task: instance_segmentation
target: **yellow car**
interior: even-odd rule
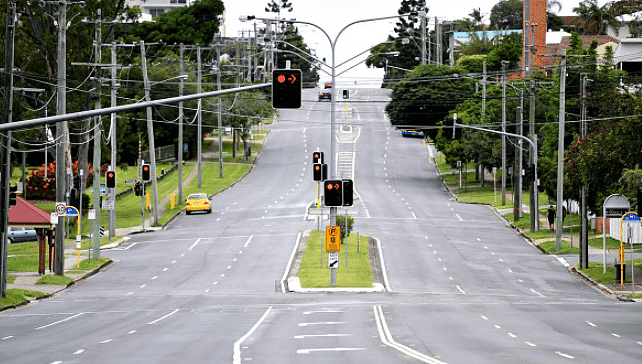
[[[189,195],[186,201],[186,214],[188,215],[195,211],[206,211],[208,214],[211,213],[211,205],[208,198],[206,194],[202,193],[197,193]]]

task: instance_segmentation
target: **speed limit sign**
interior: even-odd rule
[[[66,203],[62,202],[57,202],[55,207],[55,211],[57,215],[64,215],[66,212]]]

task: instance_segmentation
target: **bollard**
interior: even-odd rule
[[[176,197],[175,193],[172,193],[170,196],[170,204],[172,211],[175,207],[175,195]]]

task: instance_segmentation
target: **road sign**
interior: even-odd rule
[[[89,209],[88,212],[88,219],[91,220],[95,220],[96,216],[96,210],[94,209]]]
[[[340,226],[326,226],[326,252],[333,253],[340,252],[340,244],[341,246],[340,237]]]
[[[184,147],[183,145],[184,151],[188,151],[188,143],[184,143]]]
[[[114,210],[114,205],[115,205],[113,200],[104,199],[102,202],[102,209],[105,210]]]
[[[50,222],[53,226],[54,225],[58,224],[58,215],[54,212],[53,211],[50,215]]]
[[[330,268],[334,269],[339,268],[339,253],[328,253],[328,268]]]
[[[57,215],[64,215],[66,211],[66,203],[64,202],[56,202],[55,211]]]
[[[102,183],[100,185],[100,194],[102,195],[106,195],[107,193],[106,185]]]
[[[124,183],[127,184],[132,184],[137,182],[139,180],[135,179],[131,179],[129,180],[125,180]]]
[[[78,211],[75,207],[71,206],[66,206],[65,216],[78,216],[79,212]]]

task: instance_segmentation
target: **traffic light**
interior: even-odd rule
[[[140,181],[136,183],[134,187],[135,196],[141,196],[142,194],[141,185],[142,185]]]
[[[16,205],[17,203],[17,186],[10,186],[9,189],[9,205],[12,206]]]
[[[324,183],[324,200],[325,206],[343,206],[343,190],[342,186],[343,184],[341,180],[326,180]]]
[[[323,165],[319,163],[315,163],[314,165],[313,163],[313,180],[319,182],[323,180]]]
[[[343,201],[342,206],[352,206],[353,204],[353,182],[351,179],[347,179],[342,181],[343,187]]]
[[[349,90],[345,89],[343,91],[343,99],[349,99]]]
[[[272,84],[272,105],[274,109],[291,108],[295,108],[297,109],[301,107],[301,96],[302,84],[301,80],[302,76],[301,70],[285,69],[278,69],[273,71]]]
[[[106,174],[106,187],[109,188],[116,188],[116,175],[115,171],[107,171]]]
[[[319,151],[315,151],[317,152],[313,152],[313,163],[316,164],[318,163],[323,164],[324,162],[324,153]]]
[[[534,180],[535,171],[534,169],[534,165],[526,167],[524,175],[525,180],[526,178],[527,183],[532,183]]]
[[[313,180],[319,182],[323,181],[327,179],[327,164],[316,163],[314,164],[313,165]]]
[[[142,167],[142,180],[146,182],[147,182],[151,180],[151,172],[150,165],[148,164],[143,164]]]

